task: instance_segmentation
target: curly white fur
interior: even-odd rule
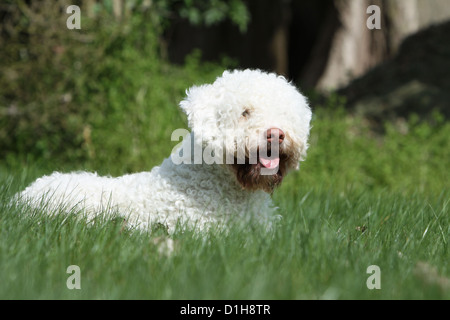
[[[226,217],[251,217],[266,221],[271,219],[275,212],[270,196],[274,184],[272,176],[260,177],[261,164],[248,165],[244,171],[238,164],[207,164],[204,160],[201,164],[187,163],[175,164],[170,156],[159,166],[147,172],[125,175],[117,178],[101,177],[94,173],[81,172],[64,174],[58,172],[38,179],[17,196],[34,207],[46,205],[48,211],[81,211],[90,219],[100,213],[116,212],[125,217],[128,224],[147,230],[156,223],[165,225],[171,233],[179,222],[181,226],[194,226],[203,229],[212,223],[217,224],[226,221]],[[299,161],[305,157],[310,126],[311,112],[306,100],[295,87],[282,77],[256,70],[226,71],[213,84],[192,87],[180,105],[187,115],[194,146],[201,146],[202,151],[213,150],[213,155],[222,154],[224,160],[236,157],[241,150],[247,159],[251,153],[260,152],[257,146],[267,144],[267,129],[280,128],[286,137],[279,147],[283,158],[278,177],[280,183],[286,171],[299,168]],[[183,154],[188,142],[184,142],[174,154]],[[246,177],[249,170],[251,178]],[[251,140],[258,141],[252,145]]]

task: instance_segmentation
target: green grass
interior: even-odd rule
[[[441,120],[431,125],[410,119],[407,132],[400,132],[392,125],[386,123],[386,134],[375,137],[362,120],[349,116],[341,109],[316,108],[308,158],[301,166],[301,171],[290,174],[273,196],[283,218],[272,233],[267,233],[255,226],[231,226],[228,234],[215,230],[201,237],[189,232],[174,234],[175,250],[170,256],[159,254],[155,239],[167,237],[162,230],[155,230],[152,234],[125,231],[120,219],[98,219],[91,225],[77,218],[75,214],[49,217],[42,211],[9,206],[9,197],[38,177],[54,170],[99,169],[102,174],[128,172],[120,160],[105,167],[94,159],[86,163],[28,162],[11,157],[0,165],[0,299],[188,299],[450,299],[450,276],[448,248],[450,229],[448,174],[449,123]],[[134,167],[135,171],[159,163],[174,146],[159,139],[158,148],[139,149],[135,159],[150,159]],[[81,272],[81,290],[69,290],[66,285],[69,275],[66,271],[69,265],[79,265]],[[370,265],[379,265],[381,272],[381,290],[369,290],[366,285]],[[128,138],[110,133],[111,139],[122,139],[121,144]],[[158,135],[161,128],[155,127],[148,135]],[[171,113],[164,109],[166,117],[172,117]]]
[[[109,221],[100,219],[90,226],[73,215],[61,215],[51,218],[40,212],[8,207],[8,196],[24,186],[20,180],[4,174],[1,179],[2,188],[0,194],[0,298],[39,299],[321,299],[449,299],[450,293],[448,286],[449,194],[445,192],[431,199],[418,194],[404,195],[387,192],[370,192],[336,193],[331,190],[308,190],[307,186],[298,188],[296,197],[277,192],[275,200],[282,209],[283,219],[273,233],[269,234],[252,226],[250,231],[233,225],[229,234],[213,230],[205,237],[199,237],[189,232],[174,234],[175,252],[169,256],[159,253],[153,238],[166,236],[157,230],[152,234],[124,231],[120,220]],[[81,290],[69,290],[66,286],[67,275],[66,270],[69,265],[79,265],[81,272]],[[381,270],[381,290],[368,290],[366,268],[371,265],[378,265]]]

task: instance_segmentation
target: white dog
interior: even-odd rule
[[[179,104],[187,115],[191,133],[187,135],[176,151],[159,166],[148,172],[131,174],[115,178],[101,177],[94,173],[81,172],[64,174],[58,172],[38,179],[17,196],[33,207],[44,206],[50,212],[72,211],[82,213],[91,218],[100,213],[107,214],[117,213],[124,217],[129,225],[148,230],[153,224],[162,224],[172,233],[178,226],[193,226],[203,229],[212,223],[218,225],[231,217],[246,218],[251,217],[261,221],[270,221],[275,212],[270,196],[276,186],[280,185],[288,171],[298,169],[300,161],[304,159],[308,145],[307,141],[310,129],[311,111],[304,96],[283,77],[257,70],[227,71],[212,84],[193,87],[187,91],[187,98]]]

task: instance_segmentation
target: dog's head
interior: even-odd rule
[[[237,180],[243,188],[250,190],[262,189],[267,192],[272,192],[274,188],[280,184],[286,173],[290,170],[299,168],[299,162],[305,158],[308,145],[307,141],[310,129],[311,112],[306,99],[298,90],[283,77],[257,70],[227,71],[212,84],[192,87],[188,90],[186,99],[179,104],[187,115],[189,125],[194,135],[195,143],[201,143],[204,148],[209,148],[215,157],[219,156],[223,161],[235,174]]]

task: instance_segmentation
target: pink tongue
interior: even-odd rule
[[[278,167],[280,160],[280,158],[269,159],[261,157],[259,159],[261,164],[265,167],[269,169],[274,169]]]

